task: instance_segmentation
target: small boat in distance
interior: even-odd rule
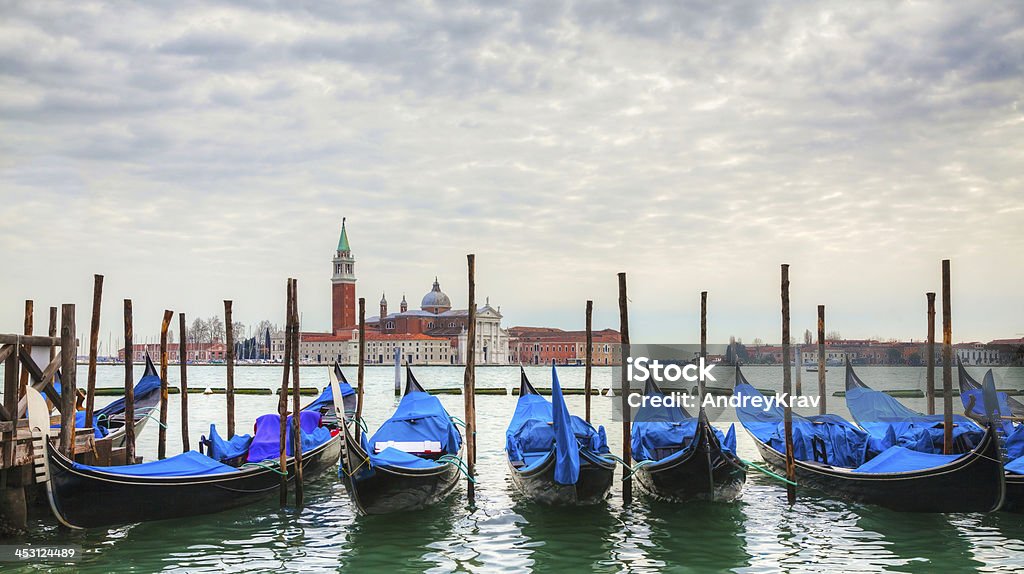
[[[365,431],[358,442],[354,437],[352,425],[344,425],[341,431],[344,438],[342,451],[340,475],[351,500],[359,514],[383,514],[418,510],[436,504],[450,494],[456,485],[462,469],[462,435],[455,426],[452,418],[436,397],[430,394],[420,385],[407,364],[405,389],[396,411],[368,440]]]
[[[506,455],[513,482],[519,491],[531,500],[550,505],[582,505],[597,504],[607,499],[613,480],[615,460],[607,456],[610,452],[603,426],[596,429],[589,423],[578,417],[569,415],[554,365],[552,365],[552,397],[550,402],[537,392],[521,367],[520,393],[515,410],[506,433]]]
[[[746,470],[736,453],[735,426],[730,426],[728,433],[724,434],[709,423],[705,410],[701,407],[696,418],[692,416],[681,406],[653,406],[649,400],[638,411],[632,426],[632,450],[634,474],[640,489],[656,499],[680,503],[688,500],[731,501],[739,498],[746,478]],[[647,397],[664,396],[663,391],[649,378],[644,389]]]
[[[885,440],[875,439],[864,430],[836,415],[829,414],[804,417],[794,413],[792,430],[796,477],[801,488],[809,487],[836,498],[886,507],[892,510],[910,512],[988,512],[998,510],[1004,501],[1005,485],[997,435],[993,427],[988,428],[981,443],[972,451],[959,455],[928,454],[893,445],[895,437],[891,435]],[[761,393],[747,382],[737,366],[735,396],[741,397],[741,406],[737,408],[737,415],[767,464],[783,473],[786,467],[786,450],[783,429],[783,409],[777,406],[760,408],[767,403]]]

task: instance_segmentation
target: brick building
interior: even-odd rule
[[[565,331],[557,328],[516,326],[509,329],[512,362],[524,364],[549,364],[553,361],[561,365],[581,365],[585,363],[586,353],[586,331]],[[593,365],[621,365],[621,338],[619,333],[611,328],[592,332]]]

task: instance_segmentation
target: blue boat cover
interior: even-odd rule
[[[436,466],[435,462],[389,447],[380,453],[373,454],[370,446],[380,442],[406,442],[439,441],[443,451],[448,454],[457,454],[461,446],[461,436],[448,414],[437,397],[423,391],[411,391],[403,396],[395,412],[373,435],[363,446],[370,455],[371,466],[401,466],[417,468]]]
[[[927,415],[911,410],[894,398],[883,392],[868,388],[856,387],[847,391],[846,396],[847,405],[854,419],[875,438],[884,438],[891,427],[895,435],[899,446],[926,453],[941,453],[943,449],[944,434],[943,425],[943,415]],[[957,415],[953,417],[954,424],[953,433],[954,440],[962,439],[970,449],[981,442],[985,431],[978,425],[966,417]]]
[[[572,445],[571,452],[563,452],[563,458],[557,461],[555,481],[561,484],[575,484],[580,467],[578,449],[585,448],[597,454],[606,454],[610,452],[605,429],[601,426],[597,428],[579,417],[568,415],[557,374],[553,368],[552,403],[539,394],[521,394],[517,402],[517,406],[506,432],[506,450],[510,460],[524,462],[524,470],[542,462],[554,448],[557,459],[559,453],[557,447],[560,441],[563,445]],[[560,403],[565,412],[560,415],[557,423],[553,402]],[[556,441],[556,434],[562,438]]]
[[[248,462],[258,462],[269,459],[276,459],[280,457],[280,416],[276,414],[268,414],[257,418],[255,425],[255,435],[249,447]],[[321,416],[319,412],[309,411],[302,411],[300,415],[300,435],[302,452],[305,452],[330,440],[331,434],[329,429],[319,426]],[[292,417],[288,416],[286,422],[286,456],[292,456]]]
[[[424,458],[397,449],[393,447],[386,447],[381,452],[376,454],[370,451],[369,458],[371,467],[389,466],[394,467],[417,468],[433,468],[441,465],[429,459]]]
[[[885,473],[904,472],[929,469],[947,464],[965,455],[946,455],[920,452],[899,446],[894,446],[856,468],[853,472],[864,473]]]
[[[893,445],[892,433],[881,439],[876,439],[855,425],[836,415],[829,414],[806,417],[793,413],[793,434],[794,458],[803,461],[816,461],[843,468],[856,468],[875,455]],[[747,383],[742,383],[735,386],[734,394],[742,398],[736,412],[742,424],[762,442],[779,452],[785,452],[784,411],[776,406],[764,409],[752,404],[751,398],[760,396],[763,401],[763,395]]]
[[[554,481],[560,484],[574,484],[578,481],[580,469],[579,446],[575,438],[572,421],[568,412],[555,367],[552,364],[552,425],[555,443],[556,461],[554,473]]]
[[[1013,474],[1024,475],[1024,457],[1020,457],[1015,460],[1009,463],[1004,466],[1005,471]]]
[[[207,455],[211,458],[218,461],[224,461],[238,457],[247,452],[253,439],[251,435],[236,435],[229,440],[224,440],[219,434],[216,429],[215,424],[211,424],[209,434],[209,448]]]
[[[631,450],[633,459],[638,462],[649,460],[661,460],[684,456],[693,446],[692,441],[697,431],[698,419],[688,415],[686,411],[679,407],[651,406],[651,402],[647,400],[638,410],[632,428]],[[731,426],[729,435],[725,435],[716,428],[712,428],[719,442],[726,451],[735,453],[735,428]],[[666,396],[653,388],[648,388],[644,394],[648,396]],[[729,441],[726,436],[732,436]]]
[[[988,415],[985,411],[984,393],[983,389],[973,389],[961,392],[961,399],[966,412],[969,407],[970,409],[969,414],[973,415],[984,420],[988,420]],[[1004,392],[996,392],[999,416],[1013,416],[1012,408],[1009,403],[1009,396]],[[1004,433],[1009,434],[1013,433],[1013,423],[1009,420],[1003,419],[1000,423]]]
[[[160,390],[161,381],[158,375],[147,375],[142,377],[134,388],[134,400],[139,403],[153,393],[158,393]],[[95,411],[95,417],[102,423],[104,417],[108,418],[114,415],[121,414],[125,411],[125,399],[122,395],[122,397]]]
[[[1024,457],[1024,424],[1018,424],[1013,431],[1009,433],[1005,440],[1005,447],[1008,459],[1013,460]]]
[[[236,468],[223,464],[195,451],[189,451],[166,459],[131,465],[100,467],[74,463],[73,468],[79,470],[86,470],[112,474],[157,478],[158,477],[180,477],[197,476],[237,472]]]
[[[317,411],[325,407],[333,408],[334,406],[332,387],[328,385],[315,401],[306,406],[303,410]],[[342,397],[350,396],[356,393],[349,384],[338,381],[339,389]]]

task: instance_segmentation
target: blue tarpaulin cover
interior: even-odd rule
[[[859,425],[876,438],[883,438],[891,427],[896,437],[899,446],[926,453],[941,453],[943,449],[944,432],[942,415],[925,415],[907,408],[894,398],[883,392],[868,388],[858,387],[847,390],[846,395],[847,405],[852,415]],[[971,420],[963,416],[953,416],[954,425],[953,432],[954,440],[962,438],[970,448],[980,443],[984,435],[984,430]]]
[[[873,439],[865,431],[836,415],[829,414],[806,417],[793,414],[793,427],[794,457],[799,460],[825,462],[833,466],[848,468],[858,467],[867,459],[893,444],[884,439]],[[748,400],[743,400],[737,410],[738,417],[743,425],[760,440],[779,452],[785,452],[783,410],[776,405],[766,410],[754,405]],[[763,397],[761,393],[747,383],[736,384],[734,394],[741,398]],[[825,457],[815,456],[815,442]]]
[[[209,448],[207,455],[211,458],[218,461],[223,461],[235,458],[247,452],[253,439],[251,435],[236,435],[229,440],[223,439],[216,430],[215,424],[211,424],[209,434]]]
[[[521,394],[517,402],[517,406],[506,432],[506,450],[511,461],[523,461],[525,466],[520,470],[527,470],[545,460],[559,442],[572,448],[563,453],[561,462],[557,461],[555,481],[564,484],[576,484],[580,465],[578,451],[582,447],[598,454],[608,454],[609,450],[604,427],[595,428],[584,420],[576,416],[568,415],[557,374],[553,369],[552,403],[539,394]],[[557,403],[561,405],[560,410],[564,410],[556,423],[555,407]]]
[[[685,455],[692,446],[692,440],[696,432],[698,419],[691,416],[683,408],[675,406],[668,407],[664,406],[653,407],[649,400],[639,408],[632,426],[631,450],[633,459],[638,462],[646,460],[662,460]],[[712,426],[714,433],[724,450],[735,453],[735,428],[731,426],[728,436]],[[658,396],[665,397],[663,393],[652,387],[647,388],[644,395],[651,397]]]
[[[579,477],[580,466],[579,449],[573,430],[573,425],[564,399],[555,367],[552,364],[552,425],[555,443],[556,463],[554,474],[555,483],[564,484],[575,484]]]
[[[420,457],[416,455],[399,450],[393,447],[386,447],[379,453],[374,454],[371,450],[369,456],[371,467],[390,466],[410,468],[432,468],[440,465],[432,460]]]
[[[332,388],[328,384],[317,399],[305,407],[304,410],[315,411],[325,407],[334,407],[333,394]],[[350,396],[356,393],[349,384],[339,381],[338,385],[342,397]]]
[[[180,477],[218,474],[237,471],[237,469],[214,460],[195,451],[189,451],[166,459],[132,465],[101,467],[74,463],[73,468],[80,470],[87,470],[115,474],[145,477]]]
[[[448,454],[457,454],[461,446],[461,437],[450,416],[436,397],[424,391],[410,391],[403,396],[395,412],[363,446],[370,455],[370,466],[400,466],[418,468],[437,466],[434,462],[390,447],[383,449],[381,453],[373,453],[372,445],[382,442],[408,442],[439,441],[443,451]]]
[[[1014,474],[1024,475],[1024,457],[1020,457],[1015,460],[1005,465],[1004,468],[1007,472]]]
[[[854,472],[863,473],[882,473],[905,472],[933,468],[947,464],[965,455],[948,455],[919,452],[899,446],[893,446],[855,469]]]
[[[258,462],[269,459],[277,459],[280,455],[280,416],[276,414],[268,414],[257,418],[255,425],[255,434],[249,448],[248,462]],[[305,411],[300,413],[300,431],[301,447],[303,452],[319,446],[331,438],[330,430],[319,426],[321,416],[319,412]],[[292,417],[288,416],[286,423],[286,456],[292,456]]]
[[[102,438],[109,434],[108,423],[109,418],[115,415],[123,414],[125,409],[125,400],[123,396],[103,407],[95,410],[93,419],[97,424],[90,424],[86,422],[84,410],[76,412],[76,428],[85,428],[91,426],[94,430],[94,437]],[[147,374],[143,376],[134,388],[134,397],[136,401],[140,402],[159,392],[161,382],[159,376]],[[61,386],[59,375],[55,374],[53,385],[56,392],[61,394]],[[149,414],[136,411],[137,417],[143,414]]]

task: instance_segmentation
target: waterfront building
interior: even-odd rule
[[[517,326],[509,329],[511,341],[510,346],[513,363],[526,364],[549,364],[553,362],[562,365],[581,365],[585,363],[586,353],[586,330],[566,331],[558,328]],[[594,365],[621,365],[621,338],[619,332],[610,328],[592,332],[592,360]]]
[[[367,328],[383,335],[424,335],[428,337],[449,340],[452,349],[449,355],[450,364],[464,364],[466,359],[468,336],[468,309],[453,309],[450,299],[441,289],[436,276],[431,289],[423,298],[418,310],[410,310],[404,294],[397,313],[389,313],[386,294],[382,294],[378,315],[367,319]],[[476,320],[476,363],[482,365],[504,365],[510,363],[509,346],[509,333],[501,327],[502,315],[499,308],[492,307],[487,298],[483,306],[477,307]]]

